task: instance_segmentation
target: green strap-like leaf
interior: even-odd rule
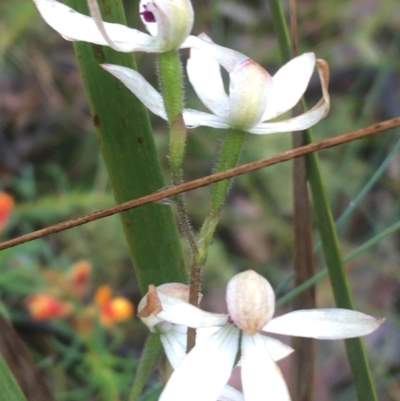
[[[106,164],[114,194],[117,202],[122,202],[148,194],[165,186],[155,147],[146,109],[119,81],[101,68],[98,64],[107,63],[121,65],[136,69],[133,54],[115,52],[110,48],[77,41],[74,45],[79,62],[101,150]],[[123,224],[135,270],[142,293],[146,292],[149,284],[159,285],[166,282],[183,282],[187,280],[186,268],[179,237],[171,206],[151,204],[121,214]],[[99,0],[105,22],[106,21],[125,24],[125,16],[120,0]],[[88,14],[86,1],[78,0],[67,0],[68,5],[82,13]]]
[[[2,355],[0,353],[0,401],[27,401],[22,391],[17,383],[8,366]]]
[[[314,207],[320,234],[324,254],[330,278],[336,305],[341,308],[353,309],[353,303],[344,267],[343,259],[339,248],[339,244],[329,204],[327,198],[320,170],[318,158],[315,152],[306,156],[308,177],[312,194]],[[357,395],[360,401],[377,401],[376,393],[362,340],[358,338],[345,340],[346,349],[349,362],[352,372]],[[285,20],[280,1],[278,0],[269,0],[270,6],[274,21],[275,28],[278,35],[278,39],[282,57],[284,62],[289,61],[290,53],[290,44],[287,25]],[[310,129],[305,133],[306,144],[312,143],[312,133]]]

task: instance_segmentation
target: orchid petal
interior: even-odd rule
[[[162,306],[162,311],[157,314],[157,317],[167,322],[184,325],[189,327],[196,328],[214,326],[223,326],[227,321],[227,315],[223,314],[217,314],[204,311],[177,298],[166,295],[159,291],[157,291],[158,296]]]
[[[220,65],[214,58],[209,56],[207,52],[192,48],[190,52],[190,56],[187,62],[187,71],[189,80],[193,87],[197,95],[204,105],[215,114],[227,118],[229,115],[229,99],[225,91],[220,70]]]
[[[182,43],[188,36],[192,30],[194,19],[194,11],[190,0],[141,0],[139,6],[141,13],[141,17],[144,24],[151,35],[156,37],[163,47],[163,51],[167,51],[179,48]],[[148,22],[143,16],[142,12],[146,10],[150,12],[155,16],[155,22]]]
[[[194,36],[188,36],[186,40],[182,43],[181,48],[195,48],[206,52],[209,56],[213,58],[230,73],[242,63],[249,59],[248,57],[238,52],[228,48],[215,44],[206,34],[202,33],[198,37]]]
[[[101,64],[102,68],[109,72],[119,80],[153,113],[166,120],[167,118],[163,100],[161,94],[156,91],[145,79],[143,76],[136,71],[126,67],[109,64]]]
[[[328,65],[324,60],[318,59],[317,64],[319,74],[321,82],[323,96],[317,104],[313,108],[298,116],[281,122],[265,123],[260,123],[248,130],[248,132],[259,135],[304,130],[314,125],[328,114],[330,106],[330,99],[328,91],[329,75],[329,69]]]
[[[285,358],[293,352],[294,352],[294,349],[278,340],[270,337],[265,336],[261,336],[261,339],[265,344],[271,357],[274,361],[278,361]],[[240,366],[242,365],[242,359],[241,357],[237,365]]]
[[[278,361],[285,358],[293,352],[294,352],[294,349],[288,345],[276,339],[270,337],[264,336],[260,336],[262,341],[264,342],[266,346],[271,357],[274,361]]]
[[[344,309],[312,309],[310,310],[297,310],[271,320],[267,325],[262,328],[263,331],[280,334],[303,337],[308,337],[320,339],[340,339],[357,337],[369,334],[375,330],[383,323],[384,319],[378,319],[360,312]]]
[[[269,354],[268,349],[260,334],[252,336],[243,333],[241,349],[242,353],[242,367],[241,372],[244,397],[246,401],[258,401],[261,399],[268,399],[276,401],[290,401],[290,396],[284,379],[278,367]]]
[[[182,362],[175,370],[166,385],[158,401],[198,401],[217,400],[229,378],[238,349],[239,331],[235,326],[229,324],[224,326],[216,333],[207,340],[197,345],[192,350]]]
[[[191,109],[183,109],[183,117],[187,128],[194,128],[200,126],[206,126],[215,128],[226,129],[230,128],[229,122],[227,118],[221,117],[216,115],[195,110]]]
[[[103,45],[107,45],[121,52],[126,52],[141,51],[151,53],[157,53],[163,51],[158,40],[147,34],[120,24],[112,23],[106,23],[101,21],[101,16],[97,15],[95,19],[77,12],[71,8],[55,0],[34,0],[37,8],[43,18],[51,27],[62,35],[66,39],[72,41],[83,41]],[[96,12],[93,7],[91,11]]]
[[[217,401],[244,401],[244,397],[242,393],[236,389],[229,385],[226,385],[217,399],[219,400]]]
[[[308,85],[315,66],[315,57],[314,53],[306,53],[291,60],[282,67],[277,72],[273,77],[273,89],[261,121],[269,120],[278,116],[294,107],[303,95]]]
[[[263,67],[251,59],[247,59],[236,67],[230,74],[230,85],[229,89],[230,109],[230,120],[232,127],[247,131],[251,127],[260,122],[264,111],[267,105],[272,90],[273,84],[272,78]]]
[[[173,369],[176,369],[177,367],[182,361],[186,356],[186,340],[187,336],[186,332],[182,333],[172,328],[172,329],[160,334],[160,339],[162,343],[165,353]]]

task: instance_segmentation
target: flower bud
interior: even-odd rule
[[[272,287],[266,279],[254,271],[250,270],[237,274],[228,282],[226,298],[227,305],[230,316],[235,325],[250,335],[253,335],[261,329],[273,316],[275,304],[275,296]]]

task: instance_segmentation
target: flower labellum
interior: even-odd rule
[[[191,31],[194,20],[194,12],[190,0],[141,0],[139,6],[139,14],[150,35],[117,23],[103,22],[97,0],[87,0],[91,17],[81,14],[60,2],[55,0],[34,0],[36,6],[45,21],[66,39],[72,41],[83,41],[111,47],[116,51],[125,52],[133,52],[138,51],[150,53],[160,53],[188,46],[184,44]]]
[[[150,11],[147,10],[147,6],[143,5],[144,11],[140,12],[141,17],[143,18],[145,22],[150,23],[155,23],[156,21],[154,14]]]

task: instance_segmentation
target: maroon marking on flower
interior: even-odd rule
[[[147,6],[145,5],[143,6],[144,10],[145,11],[140,12],[140,14],[146,22],[151,23],[157,22],[156,21],[154,14],[151,11],[147,10]]]
[[[235,324],[232,318],[230,317],[232,316],[228,316],[228,318],[227,322],[231,324]]]

